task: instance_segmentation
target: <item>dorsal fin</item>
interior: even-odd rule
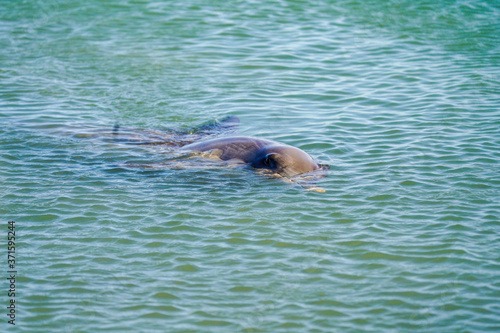
[[[212,122],[189,130],[188,133],[195,134],[206,135],[208,136],[226,134],[232,134],[237,133],[240,121],[237,116],[228,116],[220,121]]]

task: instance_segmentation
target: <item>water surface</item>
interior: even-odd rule
[[[129,1],[46,1],[0,2],[0,164],[2,232],[7,233],[7,220],[17,221],[17,331],[28,332],[487,332],[500,330],[500,189],[500,7],[496,1],[241,1],[224,2],[191,0],[179,2]],[[232,115],[242,120],[241,134],[277,140],[301,148],[332,168],[317,184],[327,192],[318,193],[287,182],[263,176],[250,169],[200,161],[157,170],[122,167],[127,162],[159,162],[171,159],[171,152],[159,146],[147,147],[115,144],[98,138],[82,138],[74,135],[92,128],[110,129],[116,124],[141,130],[185,129]],[[4,279],[2,305],[8,303]]]

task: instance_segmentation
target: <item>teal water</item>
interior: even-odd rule
[[[0,1],[0,156],[2,256],[7,257],[7,221],[16,220],[16,327],[7,324],[7,261],[1,261],[1,331],[40,332],[486,332],[500,331],[500,6],[497,1],[381,1],[165,1],[4,1]],[[231,115],[240,117],[242,125],[239,133],[277,140],[301,148],[332,169],[316,184],[327,191],[321,194],[247,169],[194,160],[184,165],[156,170],[122,167],[129,161],[167,161],[172,153],[160,147],[121,145],[94,138],[80,138],[76,134],[117,125],[143,130],[191,127]]]

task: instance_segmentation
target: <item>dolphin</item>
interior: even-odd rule
[[[98,129],[88,134],[79,134],[78,137],[88,137],[105,136],[111,142],[127,144],[153,146],[164,146],[179,152],[208,153],[212,156],[216,156],[225,161],[235,161],[243,163],[257,169],[265,169],[288,178],[314,171],[319,169],[323,170],[328,169],[328,165],[317,163],[309,154],[298,148],[272,140],[246,136],[238,136],[237,132],[240,121],[237,116],[228,116],[222,120],[182,131],[176,130],[147,130],[123,129],[117,124],[112,131],[104,132]],[[128,166],[148,167],[148,163],[127,163]]]
[[[295,147],[270,140],[243,136],[236,136],[232,137],[225,137],[206,140],[189,144],[180,148],[181,151],[208,152],[219,157],[222,160],[236,160],[247,164],[254,168],[262,169],[266,169],[286,177],[290,177],[320,169],[320,165],[316,162],[307,153],[300,149]]]

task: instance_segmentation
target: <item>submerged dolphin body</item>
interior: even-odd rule
[[[319,164],[305,152],[298,148],[285,144],[270,140],[237,135],[239,120],[237,116],[230,116],[220,121],[182,131],[174,130],[151,130],[147,131],[123,128],[116,125],[112,131],[104,132],[97,128],[93,133],[85,134],[79,134],[78,137],[105,137],[110,142],[145,146],[164,147],[171,149],[175,152],[209,153],[210,157],[217,157],[224,161],[234,161],[244,163],[254,168],[267,170],[288,178],[318,170],[328,169],[327,165]],[[182,161],[182,157],[173,159],[160,163],[141,163],[127,162],[126,166],[131,167],[150,168],[163,167],[172,165],[172,161]]]

